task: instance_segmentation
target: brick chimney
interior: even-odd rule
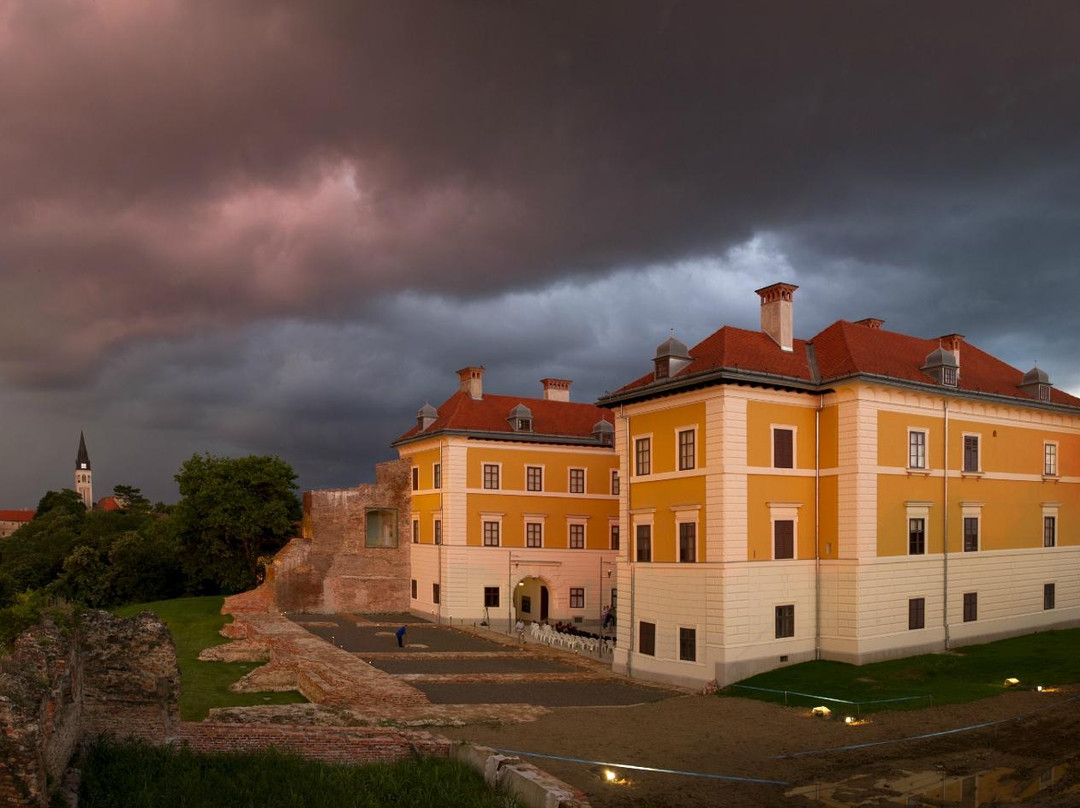
[[[880,329],[884,322],[882,319],[870,317],[859,320],[854,324],[874,329]]]
[[[481,400],[483,396],[482,387],[482,379],[484,367],[480,366],[470,366],[457,371],[460,381],[460,391],[468,394],[473,400]]]
[[[964,338],[963,335],[953,333],[939,337],[939,341],[940,347],[951,353],[956,362],[957,369],[960,365],[960,347]]]
[[[761,330],[773,339],[783,351],[791,352],[793,348],[793,309],[792,296],[798,286],[786,283],[776,283],[755,291],[761,297]]]
[[[545,378],[541,380],[543,387],[543,400],[561,401],[566,402],[570,401],[570,392],[571,380],[549,378]]]

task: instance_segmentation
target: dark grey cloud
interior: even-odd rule
[[[155,444],[170,461],[195,450],[276,451],[295,457],[313,483],[349,482],[411,418],[416,405],[452,390],[454,368],[481,361],[501,390],[529,393],[541,374],[573,377],[581,399],[635,376],[669,326],[692,343],[733,316],[754,327],[753,287],[781,277],[800,283],[799,333],[806,336],[836,317],[883,316],[891,327],[928,336],[955,330],[1022,367],[1037,359],[1060,384],[1080,385],[1068,340],[1080,253],[1079,61],[1075,58],[1080,12],[1074,3],[774,3],[232,2],[208,0],[0,0],[0,398],[10,430],[6,452],[34,453],[27,436],[51,423],[64,432],[82,420],[144,446],[115,461],[150,475]]]

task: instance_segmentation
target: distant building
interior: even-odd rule
[[[0,510],[0,538],[7,537],[26,524],[28,524],[35,517],[35,510],[17,509],[15,510]]]
[[[82,499],[87,510],[91,509],[94,503],[93,494],[91,465],[87,450],[83,433],[80,431],[80,439],[75,468],[75,490]]]
[[[780,283],[761,289],[761,330],[723,327],[691,349],[672,337],[657,348],[652,371],[597,402],[616,411],[616,447],[621,464],[618,641],[613,668],[643,678],[696,686],[714,679],[722,685],[782,665],[818,658],[862,664],[1080,622],[1080,399],[1052,387],[1045,370],[1023,373],[952,334],[928,340],[882,329],[882,320],[837,321],[808,341],[793,337],[793,285]]]
[[[611,412],[592,404],[571,402],[569,380],[543,379],[543,399],[485,394],[481,366],[459,370],[460,388],[437,409],[427,404],[419,410],[417,424],[392,444],[411,465],[411,609],[439,617],[504,624],[518,620],[599,620],[602,608],[614,603],[614,560],[618,547],[618,475]]]

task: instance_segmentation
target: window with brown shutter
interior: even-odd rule
[[[655,655],[655,624],[642,621],[639,625],[639,650],[641,654],[651,655]]]
[[[774,522],[774,558],[779,559],[789,559],[794,558],[794,520],[778,520]]]
[[[789,429],[780,429],[778,428],[773,430],[773,466],[776,468],[793,468],[793,430]]]

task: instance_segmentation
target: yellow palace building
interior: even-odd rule
[[[418,413],[416,425],[392,444],[412,463],[411,610],[442,620],[481,622],[502,626],[522,620],[575,621],[596,620],[615,597],[614,561],[619,542],[618,504],[619,480],[611,412],[591,404],[570,402],[570,381],[544,378],[542,399],[485,394],[481,366],[459,370],[460,389],[437,408],[425,404]]]
[[[882,320],[837,321],[808,341],[793,338],[793,285],[780,283],[761,289],[761,329],[752,331],[725,326],[691,349],[672,337],[658,348],[652,371],[597,402],[615,412],[615,448],[620,461],[619,530],[624,539],[616,562],[618,633],[615,669],[641,678],[693,685],[715,680],[722,685],[785,664],[819,658],[861,663],[947,648],[1056,626],[1075,625],[1080,617],[1080,399],[1054,388],[1039,368],[1023,373],[952,334],[928,340],[884,330]]]

